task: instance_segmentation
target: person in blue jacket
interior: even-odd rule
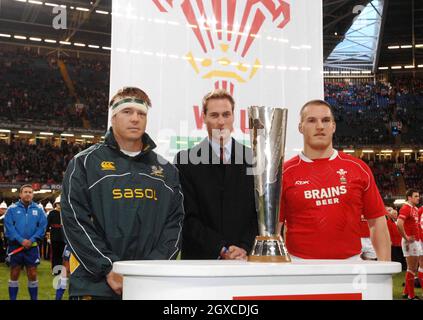
[[[10,300],[16,300],[18,292],[18,280],[22,266],[26,268],[28,279],[28,288],[31,300],[37,300],[38,293],[37,266],[40,262],[40,255],[37,241],[43,239],[47,224],[47,220],[44,211],[36,203],[32,201],[34,196],[32,185],[26,184],[20,187],[19,196],[20,200],[9,207],[4,218],[5,222],[5,235],[8,240],[7,261],[11,268],[9,284],[9,294]]]

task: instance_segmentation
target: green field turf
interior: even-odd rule
[[[54,278],[51,274],[50,265],[50,261],[42,261],[38,269],[39,291],[39,300],[55,300],[55,291],[53,287],[53,282]],[[0,263],[0,300],[9,300],[8,293],[9,268],[4,263]],[[393,293],[394,299],[401,299],[402,291],[403,289],[402,284],[404,280],[404,272],[393,276]],[[19,282],[20,283],[18,298],[20,300],[28,300],[29,296],[27,288],[27,283],[26,274],[22,273]],[[422,289],[416,289],[416,294],[422,296]],[[65,293],[64,300],[68,299],[67,290]]]
[[[53,287],[53,282],[55,277],[51,274],[51,266],[50,261],[45,261],[43,260],[38,268],[38,277],[39,285],[38,298],[41,300],[55,300],[55,290]],[[9,300],[8,289],[8,283],[10,272],[8,267],[4,263],[0,263],[0,300]],[[21,275],[19,279],[19,285],[18,300],[29,300],[29,295],[27,287],[27,279],[25,270],[22,270]],[[64,300],[68,299],[67,289],[63,298]]]

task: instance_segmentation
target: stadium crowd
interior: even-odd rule
[[[421,162],[409,161],[411,162],[406,163],[404,167],[404,171],[403,176],[404,176],[405,184],[410,188],[416,189],[419,190],[423,190],[423,163]]]
[[[87,128],[105,130],[107,121],[107,111],[109,84],[109,63],[101,60],[94,60],[87,58],[82,58],[61,56],[60,59],[55,55],[42,54],[34,49],[25,49],[17,48],[11,51],[5,50],[0,50],[0,65],[2,69],[0,80],[2,84],[0,91],[0,119],[2,123],[18,123],[27,122],[48,127],[62,127],[66,130],[70,128]],[[71,86],[67,85],[60,71],[59,60],[63,61],[72,84]]]
[[[400,171],[395,168],[395,162],[391,160],[374,161],[370,161],[363,158],[363,159],[369,166],[374,176],[379,190],[382,196],[386,200],[388,200],[399,194],[399,189],[398,184]]]
[[[64,141],[58,147],[48,143],[29,144],[23,140],[17,140],[13,141],[9,144],[0,139],[0,183],[30,183],[34,182],[52,184],[61,184],[64,172],[70,160],[78,153],[89,146],[71,143]]]
[[[423,80],[406,81],[401,79],[388,84],[379,82],[374,84],[370,83],[354,84],[325,82],[325,99],[333,107],[337,125],[337,133],[335,137],[335,144],[346,146],[385,145],[393,145],[399,141],[394,138],[401,137],[400,142],[411,144],[419,142],[418,138],[423,132],[423,128],[421,124],[423,105]]]

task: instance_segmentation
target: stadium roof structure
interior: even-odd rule
[[[376,71],[381,68],[396,66],[413,66],[417,67],[423,65],[423,0],[323,0],[323,36],[324,57],[326,66],[333,66],[352,69],[356,68]],[[76,50],[85,52],[109,54],[111,39],[111,8],[112,0],[50,0],[54,2],[27,0],[1,0],[0,5],[0,42],[11,43],[30,44],[50,47],[55,50],[60,49]],[[56,4],[67,7],[67,30],[53,28],[52,21],[57,14],[52,13],[52,7]]]
[[[102,52],[102,47],[109,47],[111,42],[111,17],[110,12],[111,4],[111,0],[95,0],[91,1],[77,0],[59,0],[43,1],[21,0],[2,0],[0,3],[0,40],[7,41],[11,41],[23,44],[27,41],[34,45],[46,46],[54,48],[74,49],[98,52]],[[66,29],[55,29],[53,24],[55,17],[57,17],[65,11],[66,21]],[[53,7],[62,6],[59,12],[53,13]],[[59,22],[63,25],[63,19]]]
[[[351,26],[353,20],[371,0],[348,1],[344,0],[323,0],[323,25],[324,47],[324,59],[326,60],[333,50],[343,39],[348,30]]]
[[[351,70],[373,70],[375,66],[379,42],[379,38],[382,24],[385,0],[372,0],[366,5],[355,5],[351,12],[356,15],[353,19],[350,28],[345,32],[343,40],[336,45],[336,46],[325,60],[325,67],[339,68]]]
[[[383,26],[383,34],[380,43],[380,48],[378,53],[379,57],[377,67],[382,69],[402,66],[404,70],[404,66],[422,66],[418,69],[423,71],[422,67],[423,63],[423,0],[384,0],[387,1],[385,24]]]
[[[423,0],[377,0],[357,1],[323,0],[324,22],[324,51],[325,67],[329,69],[371,70],[375,73],[379,70],[407,70],[423,70]]]

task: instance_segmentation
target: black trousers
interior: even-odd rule
[[[60,269],[55,270],[55,266],[61,266],[63,258],[62,257],[65,245],[65,242],[59,241],[52,241],[51,244],[51,266],[54,273],[56,274],[60,273]]]
[[[402,248],[399,246],[391,246],[391,258],[393,262],[397,262],[401,263],[402,267],[402,271],[403,271],[407,270],[407,266],[405,257],[403,255]]]
[[[2,238],[0,236],[0,263],[5,262],[6,254],[5,246],[3,245],[5,245]]]
[[[50,260],[51,250],[50,246],[47,241],[47,238],[45,237],[44,236],[43,240],[39,241],[39,245],[41,249],[41,252],[43,259],[48,260]]]

